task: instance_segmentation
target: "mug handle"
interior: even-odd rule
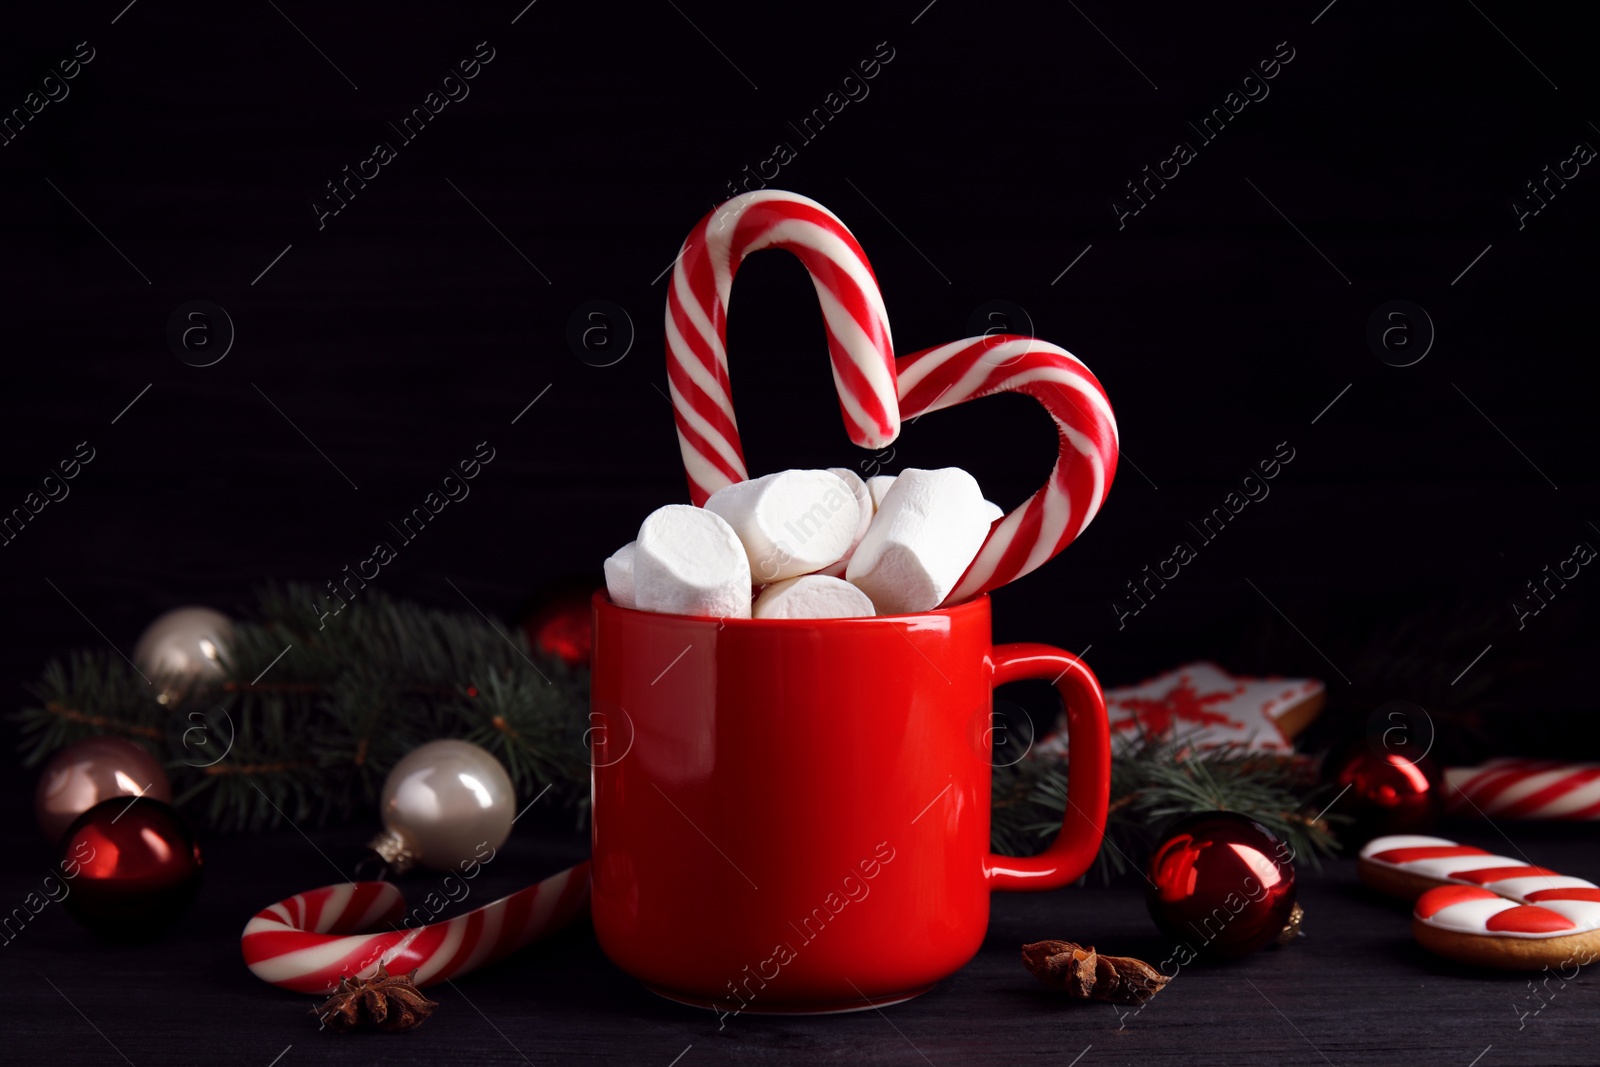
[[[1110,746],[1108,717],[1101,686],[1093,673],[1078,657],[1052,646],[1028,642],[994,646],[992,687],[1019,680],[1052,680],[1066,705],[1068,743],[1068,783],[1062,829],[1045,852],[1029,858],[988,854],[985,868],[992,890],[1041,891],[1064,887],[1082,876],[1094,861],[1104,837],[1110,789]]]

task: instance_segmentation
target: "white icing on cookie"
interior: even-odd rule
[[[1490,883],[1483,887],[1498,894],[1527,902],[1528,895],[1543,890],[1573,888],[1595,888],[1593,883],[1579,878],[1557,875],[1536,875],[1507,879]],[[1549,906],[1543,901],[1533,901],[1544,906]]]
[[[1403,848],[1447,846],[1453,846],[1458,843],[1441,838],[1419,835],[1391,835],[1373,839],[1363,847],[1360,853],[1361,858],[1368,858],[1379,852]]]
[[[1279,723],[1289,712],[1322,695],[1325,687],[1321,680],[1235,677],[1208,661],[1185,665],[1135,685],[1105,689],[1104,693],[1113,743],[1117,747],[1135,744],[1141,736],[1175,737],[1196,748],[1211,749],[1228,744],[1252,752],[1292,753],[1293,747]],[[1059,755],[1066,751],[1064,717],[1058,729],[1034,748],[1035,753]]]
[[[1549,900],[1537,902],[1537,906],[1557,912],[1567,917],[1580,927],[1579,933],[1585,930],[1600,928],[1600,902],[1576,900]]]
[[[1520,906],[1517,902],[1502,898],[1469,900],[1449,905],[1429,917],[1419,920],[1429,925],[1444,929],[1471,934],[1485,934],[1487,920],[1497,914]]]
[[[1369,862],[1376,862],[1385,866],[1430,878],[1453,881],[1449,876],[1455,872],[1484,870],[1494,868],[1526,867],[1525,861],[1501,856],[1485,856],[1471,855],[1413,861],[1399,864],[1369,858]],[[1464,884],[1481,884],[1476,881]]]

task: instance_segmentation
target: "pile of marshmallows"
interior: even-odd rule
[[[875,476],[864,481],[849,469],[791,470],[729,485],[711,495],[703,506],[667,505],[647,516],[636,539],[604,561],[608,595],[620,606],[655,612],[719,618],[838,618],[922,612],[936,608],[950,593],[982,546],[1002,509],[985,499],[974,477],[959,468],[907,469],[897,476]]]

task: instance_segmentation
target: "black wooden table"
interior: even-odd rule
[[[208,845],[206,883],[189,917],[155,944],[129,946],[100,943],[52,903],[0,949],[0,1000],[6,1064],[232,1064],[238,1067],[296,1067],[309,1063],[634,1064],[687,1067],[719,1063],[1081,1064],[1227,1064],[1592,1065],[1600,1061],[1596,985],[1590,969],[1534,998],[1527,976],[1470,971],[1434,958],[1413,945],[1406,910],[1360,887],[1351,859],[1300,872],[1307,935],[1295,944],[1227,964],[1190,966],[1140,1013],[1107,1005],[1063,1002],[1024,971],[1017,951],[1023,942],[1058,936],[1155,961],[1169,954],[1146,914],[1139,878],[1036,895],[997,895],[984,949],[962,971],[920,999],[879,1011],[802,1019],[742,1014],[721,1026],[714,1015],[666,1002],[647,992],[603,958],[586,923],[490,969],[430,991],[441,1007],[422,1029],[405,1035],[319,1033],[310,997],[277,991],[253,979],[239,959],[238,933],[252,912],[277,899],[334,879],[327,857],[345,857],[363,836],[356,828],[300,834],[291,829],[256,838],[214,838]],[[582,857],[584,837],[547,828],[511,841],[464,906],[482,902]],[[1600,880],[1600,853],[1593,830],[1507,826],[1515,847],[1557,870]],[[41,883],[50,862],[28,818],[13,806],[0,842],[10,860],[0,876],[0,900],[8,912]],[[1505,852],[1513,847],[1493,828],[1481,824],[1447,829],[1468,842]],[[436,877],[422,874],[406,882],[408,897],[420,900]]]

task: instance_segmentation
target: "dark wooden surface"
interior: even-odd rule
[[[327,861],[298,832],[288,830],[258,839],[222,839],[211,844],[204,889],[191,914],[158,943],[137,947],[100,944],[53,904],[0,952],[0,999],[7,1064],[231,1064],[254,1067],[357,1063],[586,1064],[650,1065],[873,1063],[959,1065],[1319,1064],[1438,1067],[1591,1066],[1600,1059],[1595,1023],[1600,997],[1592,966],[1540,1003],[1529,993],[1527,976],[1465,970],[1430,956],[1413,945],[1406,908],[1362,888],[1348,859],[1299,875],[1307,935],[1297,943],[1226,964],[1189,966],[1141,1012],[1125,1019],[1110,1005],[1061,1002],[1023,970],[1017,949],[1027,941],[1058,936],[1158,962],[1171,951],[1148,920],[1139,879],[1035,895],[996,894],[988,937],[979,955],[956,975],[916,1001],[877,1011],[830,1017],[780,1018],[747,1014],[726,1020],[656,998],[605,961],[585,923],[543,946],[431,992],[441,1006],[424,1027],[409,1035],[333,1035],[307,1014],[314,998],[280,992],[253,979],[238,957],[238,933],[251,913],[274,900],[333,879]],[[515,839],[487,869],[466,903],[483,902],[582,856],[585,841],[549,828]],[[1591,834],[1506,826],[1514,843],[1481,823],[1450,830],[1488,849],[1520,848],[1537,863],[1600,881],[1600,859]],[[7,859],[0,899],[8,909],[45,875],[46,862],[32,826],[13,819],[0,836]],[[310,834],[321,851],[338,858],[361,837],[349,830]],[[405,883],[409,899],[420,900],[434,879],[424,873]]]

